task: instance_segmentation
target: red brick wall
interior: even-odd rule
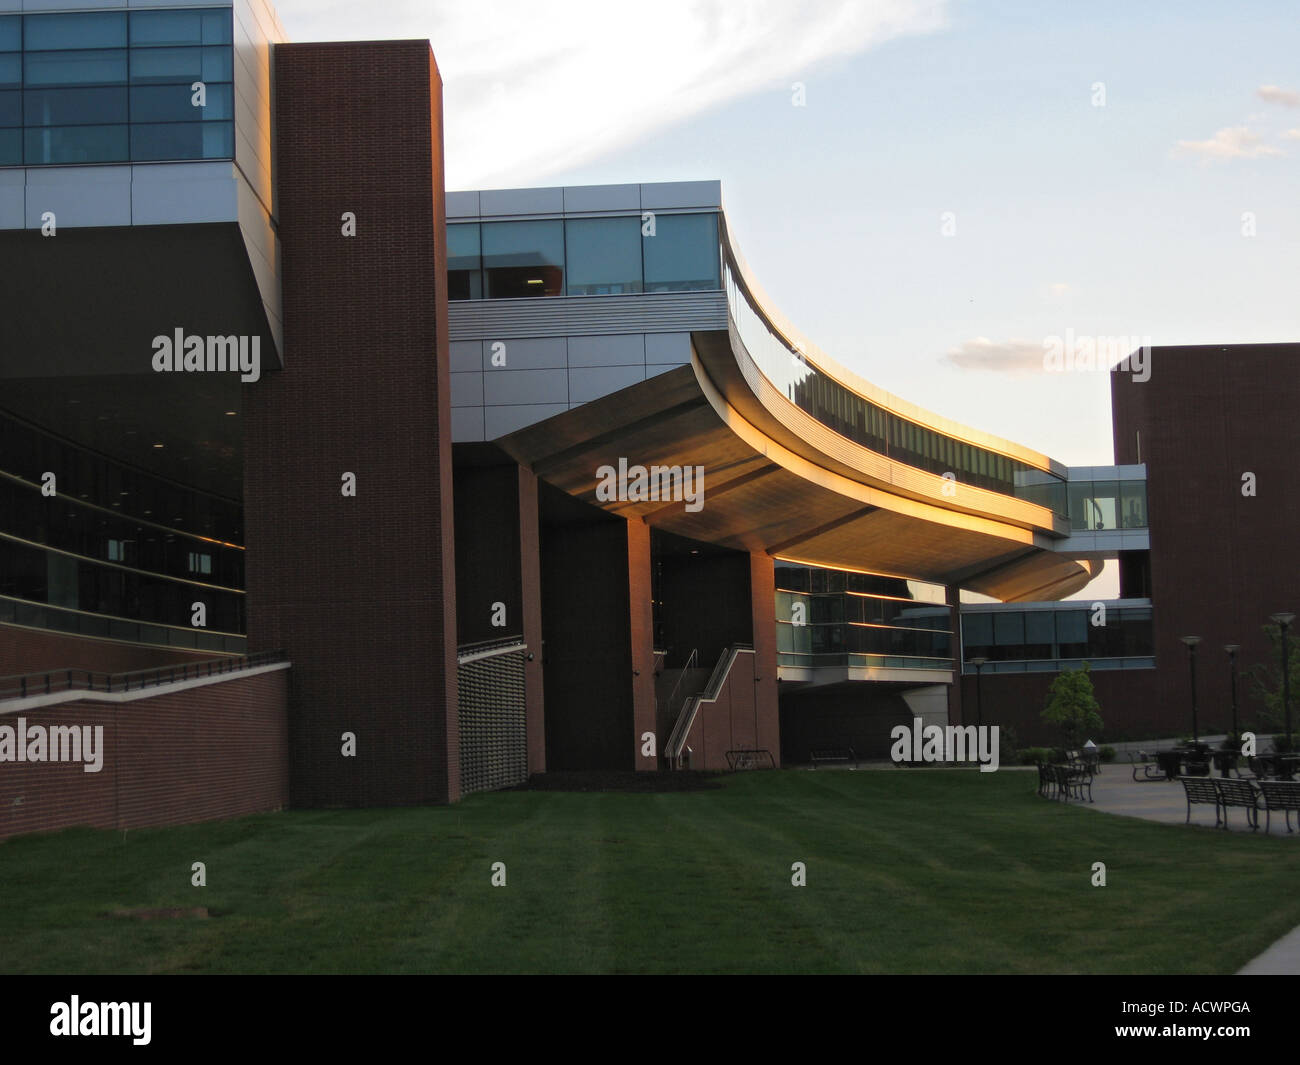
[[[1185,660],[1181,672],[1175,668],[1167,670],[1096,670],[1090,673],[1104,726],[1103,735],[1093,738],[1099,743],[1118,740],[1175,737],[1191,733],[1189,682]],[[1057,746],[1063,741],[1059,730],[1042,722],[1041,714],[1048,701],[1048,690],[1057,673],[987,674],[983,676],[982,719],[985,725],[1012,726],[1019,746]],[[963,675],[961,684],[964,719],[953,723],[975,724],[977,715],[976,676]],[[1205,690],[1202,686],[1198,707],[1201,732],[1209,732],[1207,725],[1226,725],[1228,717],[1217,704],[1207,706]]]
[[[1151,528],[1151,575],[1156,658],[1164,688],[1180,692],[1186,731],[1190,730],[1188,662],[1182,635],[1201,635],[1197,667],[1200,717],[1226,721],[1230,698],[1230,670],[1223,644],[1239,643],[1239,670],[1272,659],[1271,647],[1263,631],[1271,613],[1285,610],[1300,613],[1300,568],[1294,560],[1294,545],[1300,525],[1300,479],[1295,472],[1300,443],[1300,344],[1155,348],[1150,355],[1150,378],[1143,383],[1124,373],[1111,374],[1115,459],[1123,463],[1137,462],[1139,433],[1142,461],[1148,465],[1148,497]],[[1256,474],[1257,494],[1242,496],[1242,473]],[[1239,706],[1249,705],[1248,685],[1239,679]]]
[[[286,369],[246,388],[245,487],[249,648],[287,650],[295,665],[290,715],[292,802],[299,806],[401,805],[451,801],[459,797],[454,552],[449,402],[440,78],[427,42],[280,45],[275,50],[279,229],[282,248]],[[343,732],[356,734],[356,757],[341,757]],[[357,476],[356,498],[340,495],[345,471]],[[356,237],[341,236],[342,214],[356,213]]]
[[[0,624],[0,676],[11,676],[46,670],[77,669],[110,673],[132,672],[165,665],[208,660],[223,657],[216,652],[160,649],[134,644],[94,639]]]
[[[738,655],[716,701],[701,703],[687,740],[687,745],[692,749],[689,762],[691,769],[724,770],[728,768],[726,754],[727,750],[752,749],[758,746],[758,719],[759,688],[767,681],[755,681],[758,675],[756,655],[744,653]],[[775,758],[779,756],[779,748],[768,747]]]
[[[1140,382],[1130,373],[1112,372],[1111,383],[1115,461],[1147,464],[1155,670],[1094,672],[1092,676],[1107,739],[1178,737],[1191,734],[1191,680],[1184,635],[1201,635],[1197,666],[1198,722],[1203,733],[1227,730],[1231,720],[1230,671],[1224,644],[1239,643],[1238,718],[1242,727],[1261,724],[1245,671],[1254,664],[1272,662],[1272,649],[1263,631],[1271,612],[1300,610],[1300,571],[1291,552],[1300,523],[1300,493],[1295,468],[1300,442],[1300,344],[1157,347],[1150,354],[1150,379]],[[984,722],[1013,725],[1021,744],[1056,744],[1060,735],[1040,722],[1053,674],[985,674],[983,685]],[[963,677],[961,698],[967,724],[975,720],[976,677]],[[1257,495],[1242,496],[1242,473],[1257,475]],[[1300,698],[1293,694],[1293,722],[1300,708]]]
[[[288,801],[286,696],[290,671],[283,669],[118,704],[84,700],[19,712],[0,713],[0,725],[16,727],[19,716],[30,726],[103,726],[103,764],[100,772],[86,773],[81,763],[0,762],[0,838],[79,825],[127,829],[226,818],[282,808]]]

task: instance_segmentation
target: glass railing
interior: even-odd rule
[[[904,418],[856,394],[828,374],[819,370],[772,328],[751,300],[728,260],[724,277],[731,318],[747,354],[767,379],[792,403],[848,440],[891,459],[937,475],[952,474],[956,481],[1032,502],[1065,517],[1067,510],[1066,483],[1062,478],[1018,460],[945,435]]]
[[[0,596],[0,622],[80,636],[108,639],[161,646],[241,654],[246,650],[247,639],[239,634],[152,624],[115,617],[95,614]]]

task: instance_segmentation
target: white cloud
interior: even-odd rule
[[[946,26],[946,0],[805,0],[797,5],[779,0],[660,0],[649,8],[600,0],[573,0],[552,4],[507,0],[490,3],[438,4],[400,0],[381,10],[349,0],[279,0],[277,8],[290,39],[301,41],[395,38],[430,38],[443,78],[448,188],[531,184],[716,106],[760,90],[773,93],[773,106],[790,106],[790,86],[795,79],[807,83],[808,107],[817,107],[817,68],[907,34],[932,32]]]
[[[1291,128],[1281,134],[1281,139],[1288,140],[1300,140],[1300,128]]]
[[[984,337],[978,337],[966,341],[946,353],[942,361],[962,369],[1014,374],[1042,373],[1044,366],[1044,343],[1013,339],[996,342]]]
[[[1245,126],[1221,128],[1210,139],[1202,141],[1179,141],[1172,154],[1199,157],[1203,163],[1222,162],[1239,158],[1245,159],[1284,155],[1280,150],[1264,143],[1260,137]]]
[[[1257,96],[1266,101],[1293,108],[1300,107],[1300,92],[1285,89],[1272,85],[1268,85],[1257,88]]]

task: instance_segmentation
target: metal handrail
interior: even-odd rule
[[[667,712],[670,716],[679,689],[689,671],[697,666],[699,656],[698,649],[692,649],[682,670],[678,676],[667,700]]]
[[[518,635],[460,645],[457,649],[458,665],[515,651],[528,649],[522,635]]]
[[[0,700],[16,699],[67,691],[124,692],[236,672],[288,660],[285,651],[267,651],[241,656],[235,656],[114,674],[77,669],[56,669],[0,678]]]
[[[676,769],[681,769],[681,754],[701,703],[716,701],[739,653],[753,653],[753,645],[736,642],[723,651],[704,689],[686,699],[672,731],[665,752],[669,765]]]

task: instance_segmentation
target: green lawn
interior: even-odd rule
[[[155,972],[1232,972],[1300,922],[1300,849],[1290,840],[1157,825],[1038,799],[1032,772],[899,771],[750,773],[726,778],[718,789],[660,794],[516,792],[476,795],[450,808],[282,813],[203,825],[122,833],[76,830],[0,843],[0,972]],[[211,918],[122,919],[114,909],[208,906]],[[207,887],[189,886],[193,861],[206,862]],[[1108,887],[1090,886],[1094,861],[1107,863]],[[491,864],[507,863],[507,887],[490,886]],[[790,885],[795,860],[807,865],[807,887]]]

